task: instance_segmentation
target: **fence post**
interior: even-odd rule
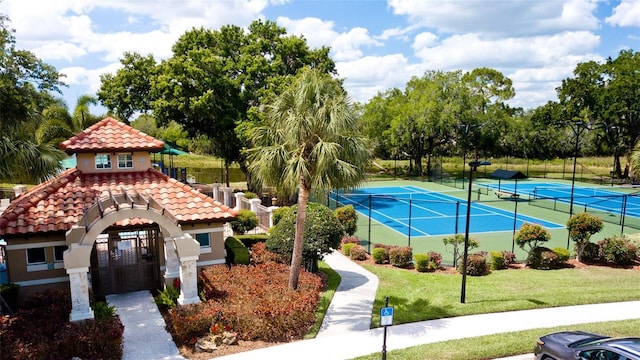
[[[230,187],[225,187],[223,188],[224,194],[224,204],[229,207],[233,207],[232,201],[231,198],[232,192],[232,188]]]
[[[261,205],[261,200],[258,198],[251,198],[253,199],[249,199],[250,206],[250,210],[256,214],[258,214],[258,206]]]
[[[246,195],[242,192],[238,192],[234,194],[234,195],[236,199],[236,203],[234,209],[234,210],[238,211],[242,209],[242,199],[244,199],[244,195]]]

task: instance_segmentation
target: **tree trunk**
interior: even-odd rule
[[[288,286],[290,290],[297,290],[299,277],[302,261],[304,245],[304,231],[306,215],[306,208],[309,201],[310,191],[310,186],[304,178],[301,178],[299,184],[299,191],[297,205],[296,224],[293,251],[291,262],[290,274]]]

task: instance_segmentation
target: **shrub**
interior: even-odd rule
[[[582,252],[581,261],[582,262],[598,262],[600,258],[599,257],[600,248],[597,244],[589,242],[584,245]]]
[[[339,247],[343,235],[343,231],[340,223],[331,210],[327,207],[321,204],[311,202],[307,205],[304,232],[303,263],[306,269],[311,270],[317,266],[317,262],[324,255]],[[297,205],[290,208],[272,229],[266,242],[268,250],[280,255],[289,263],[292,255],[295,232],[295,227],[297,211]]]
[[[250,249],[251,249],[253,245],[259,243],[263,243],[267,240],[268,236],[267,234],[249,234],[243,235],[237,234],[233,236],[244,244],[244,246]]]
[[[389,262],[389,252],[391,248],[395,247],[397,246],[392,245],[388,245],[377,243],[374,244],[374,249],[379,248],[383,249],[384,250],[385,258],[385,262]]]
[[[225,240],[225,249],[232,254],[226,254],[233,260],[233,264],[241,264],[246,265],[250,263],[250,256],[248,248],[239,240],[235,237],[231,236]]]
[[[437,270],[441,265],[442,260],[442,256],[440,253],[431,251],[433,252],[428,253],[430,258],[429,263],[429,269],[433,271]]]
[[[429,271],[429,267],[430,257],[428,254],[414,254],[414,265],[417,271],[420,272],[425,272]]]
[[[358,246],[355,244],[351,243],[347,243],[342,245],[342,251],[344,255],[349,256],[351,255],[351,251],[353,247]]]
[[[487,261],[486,257],[482,254],[474,253],[476,254],[468,254],[467,261],[467,275],[474,276],[479,276],[486,275],[488,272]],[[461,274],[463,272],[462,265],[463,264],[459,264],[458,270]]]
[[[253,211],[246,209],[242,209],[238,211],[238,215],[236,220],[229,222],[234,232],[238,234],[243,234],[255,228],[258,224],[258,220],[257,216]]]
[[[167,309],[176,307],[177,303],[177,300],[179,296],[179,290],[171,285],[166,285],[164,289],[155,297],[155,302],[159,307]]]
[[[360,242],[358,238],[354,236],[344,236],[341,240],[341,244],[343,245],[348,243],[352,243],[358,245],[360,244]]]
[[[572,216],[567,223],[567,228],[569,231],[569,236],[575,243],[576,257],[578,261],[582,261],[582,257],[584,248],[592,235],[600,231],[603,227],[603,222],[599,217],[586,213],[579,213]]]
[[[359,261],[368,259],[367,258],[367,254],[366,250],[363,246],[359,245],[354,245],[351,249],[350,254],[350,258],[353,260],[359,260]]]
[[[286,213],[290,210],[290,206],[284,206],[273,210],[272,213],[272,218],[273,224],[274,226],[278,224],[278,223]]]
[[[514,264],[517,261],[515,253],[514,253],[510,251],[502,251],[503,256],[503,260],[506,267],[507,266]]]
[[[555,269],[559,267],[561,263],[558,256],[555,252],[548,248],[544,247],[538,247],[533,250],[529,258],[528,264],[531,268],[545,270],[551,269]]]
[[[412,264],[412,247],[394,247],[389,250],[389,260],[391,265],[402,268],[409,268]]]
[[[506,268],[506,266],[504,260],[504,256],[502,252],[500,251],[491,251],[489,252],[490,256],[489,259],[490,269],[493,270],[500,270]]]
[[[105,302],[99,301],[101,302],[96,302],[93,307],[94,315],[95,320],[98,321],[111,318],[116,314],[115,310],[115,306],[110,306]]]
[[[372,251],[372,256],[376,264],[383,264],[386,262],[386,258],[387,258],[385,249],[380,247],[375,247]]]
[[[557,255],[560,262],[565,262],[569,260],[570,258],[570,252],[568,249],[561,247],[557,247],[551,250]]]
[[[278,255],[266,249],[266,244],[263,242],[254,244],[251,248],[250,257],[250,263],[254,265],[260,264],[268,262],[274,261],[282,263],[282,262]]]
[[[18,299],[19,295],[20,285],[13,283],[7,284],[0,284],[0,294],[12,311],[17,310]]]
[[[636,259],[636,246],[630,242],[625,236],[619,237],[615,236],[598,241],[599,249],[599,258],[604,262],[619,265],[628,265],[633,263]]]
[[[334,213],[336,217],[341,223],[344,230],[344,233],[350,236],[354,234],[357,230],[357,221],[358,217],[353,205],[348,205],[339,207],[334,210]]]
[[[451,244],[452,248],[452,253],[454,257],[454,267],[458,264],[460,260],[463,255],[464,250],[465,236],[460,234],[457,234],[450,237],[443,238],[443,243],[446,247]],[[480,242],[475,238],[469,236],[467,250],[469,251],[478,247]]]
[[[515,239],[514,237],[515,242],[519,247],[527,252],[527,264],[530,260],[529,259],[531,256],[533,250],[537,248],[542,244],[550,240],[551,236],[550,232],[540,225],[538,224],[524,223],[520,228],[516,234]]]
[[[222,266],[211,266],[201,270],[200,279],[204,286],[217,288],[225,296],[213,297],[204,303],[182,306],[169,310],[167,327],[178,344],[185,344],[210,332],[211,325],[218,323],[228,325],[237,333],[240,340],[283,341],[287,342],[293,339],[301,339],[315,321],[315,313],[322,288],[322,281],[320,277],[305,271],[301,271],[297,291],[289,291],[287,287],[289,272],[289,265],[271,262],[250,266],[237,266],[229,270]]]

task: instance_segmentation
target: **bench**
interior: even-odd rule
[[[515,193],[506,191],[495,191],[496,196],[499,198],[507,197],[511,199],[511,200],[515,200],[519,198],[520,194]]]

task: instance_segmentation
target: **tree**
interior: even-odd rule
[[[579,213],[572,216],[567,223],[567,230],[568,228],[570,238],[575,242],[576,257],[578,261],[581,261],[583,251],[589,242],[591,236],[596,233],[602,230],[604,224],[602,220],[597,216],[586,213]]]
[[[152,55],[143,56],[137,53],[125,52],[121,60],[122,68],[118,69],[115,74],[103,74],[100,76],[101,84],[100,88],[97,92],[98,98],[101,102],[110,112],[114,112],[116,116],[124,122],[128,124],[132,115],[136,112],[148,113],[152,108],[152,99],[150,96],[153,80],[158,70],[156,62]]]
[[[88,106],[97,104],[97,99],[89,95],[84,95],[79,98],[76,106],[72,115],[68,111],[67,107],[63,100],[57,99],[43,110],[41,115],[42,121],[38,126],[36,133],[36,141],[39,143],[48,143],[52,145],[57,145],[63,141],[77,134],[83,130],[99,121],[100,117],[92,115]]]
[[[324,255],[339,247],[343,234],[339,221],[330,209],[324,205],[317,203],[308,203],[306,211],[306,216],[304,228],[303,262],[307,270],[312,271],[317,271],[317,261],[321,259]],[[287,209],[282,217],[270,232],[266,244],[267,249],[275,253],[280,255],[285,259],[291,260],[294,245],[291,240],[295,237],[296,222],[296,218],[299,207],[295,205]]]
[[[453,248],[451,253],[452,253],[454,257],[453,266],[456,267],[460,259],[464,255],[460,251],[460,246],[463,246],[465,241],[465,235],[457,234],[452,236],[443,238],[443,244],[446,246],[451,245]],[[479,247],[479,242],[477,238],[470,237],[468,240],[468,250],[470,250]]]
[[[252,135],[253,148],[249,152],[249,169],[261,183],[275,186],[282,194],[291,195],[298,191],[296,223],[289,287],[296,290],[298,281],[304,243],[304,227],[306,215],[306,209],[312,189],[322,190],[352,188],[365,179],[366,168],[370,160],[370,153],[364,139],[358,136],[357,120],[352,111],[348,97],[338,81],[317,70],[306,69],[293,79],[292,83],[268,107],[264,125],[255,129]]]
[[[0,13],[0,161],[0,180],[12,181],[17,180],[34,182],[43,180],[53,175],[61,168],[60,160],[65,158],[66,154],[52,145],[45,143],[38,144],[35,139],[35,131],[39,122],[39,117],[34,115],[41,113],[45,107],[53,102],[52,93],[60,93],[60,87],[66,85],[59,79],[63,76],[53,67],[43,62],[32,53],[28,51],[16,49],[13,31],[8,26],[9,19]]]
[[[551,236],[550,232],[539,224],[525,223],[520,228],[516,234],[514,239],[516,244],[523,250],[527,251],[527,263],[529,263],[533,251],[542,244],[550,240]]]

